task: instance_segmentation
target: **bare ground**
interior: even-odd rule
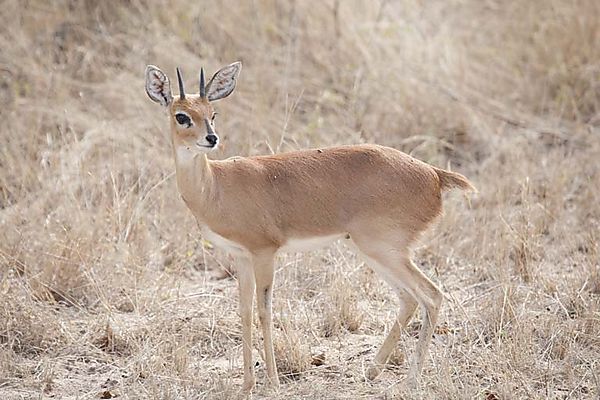
[[[255,336],[258,382],[254,398],[305,399],[440,399],[591,399],[600,397],[600,64],[600,3],[594,1],[321,2],[255,2],[61,1],[51,2],[6,0],[0,8],[0,262],[0,394],[6,399],[55,398],[233,399],[241,383],[241,345],[236,282],[227,272],[231,261],[203,239],[176,191],[166,117],[147,99],[143,89],[143,69],[150,62],[170,72],[179,64],[191,86],[201,65],[211,71],[238,58],[245,63],[235,95],[217,105],[223,148],[215,157],[258,154],[345,143],[375,142],[399,148],[435,165],[461,171],[475,183],[481,194],[468,200],[457,193],[445,196],[445,215],[415,249],[415,260],[447,295],[421,383],[410,388],[404,380],[419,326],[418,317],[409,325],[387,370],[374,382],[365,381],[364,373],[394,319],[397,302],[392,293],[343,242],[316,253],[282,255],[278,262],[275,293],[276,356],[283,383],[278,393],[265,388],[260,338]]]

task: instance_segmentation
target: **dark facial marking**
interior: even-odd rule
[[[177,121],[180,125],[187,125],[188,127],[191,125],[191,121],[189,117],[185,114],[181,113],[177,113],[175,116],[175,117]]]
[[[208,118],[205,118],[205,123],[207,131],[207,135],[214,135],[215,133],[214,129],[213,128],[211,123]]]
[[[210,134],[206,136],[206,140],[208,141],[210,145],[214,147],[218,141],[218,137],[217,136],[213,134]]]
[[[269,284],[264,290],[264,297],[265,307],[268,307],[269,305],[269,299],[271,287]]]

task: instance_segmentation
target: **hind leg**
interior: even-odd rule
[[[416,347],[415,357],[412,365],[409,371],[409,379],[413,381],[417,379],[420,375],[428,353],[429,345],[435,329],[439,315],[440,306],[443,299],[443,295],[440,289],[423,274],[413,262],[412,260],[408,260],[408,268],[421,275],[422,278],[414,289],[422,311],[422,326],[419,335],[419,340]]]
[[[371,380],[375,379],[381,372],[383,367],[387,362],[390,356],[397,344],[401,335],[401,331],[408,323],[412,317],[417,307],[418,303],[409,293],[401,289],[397,291],[400,302],[400,310],[396,320],[386,338],[377,353],[374,359],[373,364],[366,372],[367,378]]]
[[[354,241],[360,251],[366,255],[371,261],[373,269],[380,275],[395,289],[399,292],[399,296],[402,303],[398,318],[392,329],[375,358],[375,365],[372,370],[368,372],[369,377],[377,376],[380,371],[380,364],[385,362],[399,339],[401,328],[407,323],[414,312],[417,304],[422,308],[423,320],[414,357],[409,372],[409,379],[414,380],[418,378],[428,353],[428,347],[437,321],[439,310],[443,296],[441,292],[418,268],[410,259],[408,247],[397,240],[377,240],[372,236],[363,236],[363,240],[354,237]]]

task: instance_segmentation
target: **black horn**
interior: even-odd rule
[[[180,99],[185,99],[185,93],[184,86],[181,74],[180,69],[179,67],[176,68],[179,87]]]
[[[203,68],[201,68],[200,75],[200,84],[199,88],[200,90],[199,95],[200,93],[200,98],[203,99],[206,97],[206,92],[205,81],[204,72]]]

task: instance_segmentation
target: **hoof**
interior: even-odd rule
[[[420,377],[420,373],[415,371],[416,370],[411,369],[408,373],[406,381],[407,386],[411,388],[417,388],[419,381]]]
[[[371,381],[375,379],[381,374],[382,370],[383,369],[379,366],[373,365],[367,369],[366,374],[367,379]]]
[[[235,397],[236,400],[245,400],[252,399],[252,392],[250,388],[250,390],[246,390],[242,388],[237,394]]]
[[[278,390],[280,387],[280,382],[278,377],[274,377],[276,378],[267,378],[267,387],[273,390]]]
[[[244,382],[240,391],[241,398],[249,398],[250,395],[255,386],[255,381],[253,378],[252,380],[244,381]],[[242,397],[245,395],[247,397]]]

